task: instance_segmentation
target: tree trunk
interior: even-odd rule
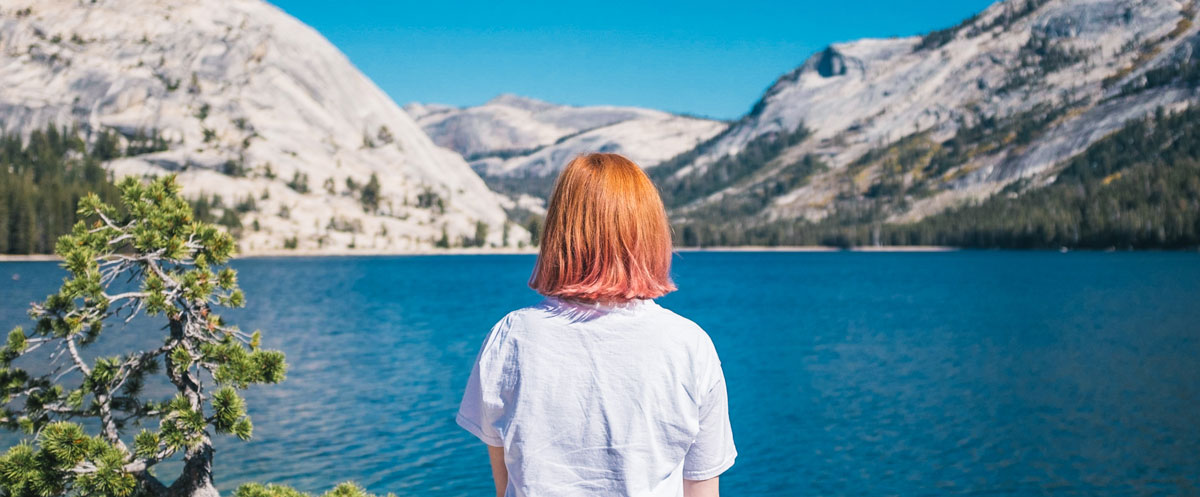
[[[213,456],[212,440],[205,434],[197,445],[186,452],[184,458],[184,467],[182,473],[167,490],[167,497],[219,497],[219,493],[213,484],[212,466]],[[169,378],[179,391],[189,402],[191,408],[197,412],[203,413],[201,387],[198,380],[187,369],[179,370],[171,359],[171,355],[167,354],[165,361]],[[171,319],[170,324],[171,336],[187,349],[194,356],[198,355],[189,342],[185,330],[185,326],[194,326],[193,322],[187,322],[177,319]]]
[[[145,497],[167,497],[168,488],[147,470],[144,469],[133,473],[138,482],[134,495]]]
[[[186,453],[184,460],[184,467],[181,476],[169,487],[167,497],[219,497],[219,493],[213,484],[212,471],[213,448],[207,436],[203,441],[197,446]]]

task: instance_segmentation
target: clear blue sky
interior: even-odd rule
[[[670,3],[636,1],[511,3],[492,1],[367,1],[269,0],[321,32],[397,102],[436,102],[462,106],[480,104],[500,93],[513,93],[570,105],[630,105],[730,119],[743,115],[776,78],[802,63],[810,55],[831,43],[866,37],[906,36],[952,25],[989,5],[992,0],[868,0],[765,2],[754,0],[716,2],[702,1]]]

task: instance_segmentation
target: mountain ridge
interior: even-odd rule
[[[801,66],[780,76],[748,113],[719,136],[651,172],[662,188],[676,224],[719,225],[735,230],[792,219],[797,228],[848,212],[874,210],[871,222],[906,223],[994,195],[1016,180],[1048,185],[1060,164],[1131,120],[1146,117],[1159,108],[1179,110],[1198,100],[1195,86],[1160,86],[1129,92],[1150,71],[1171,69],[1194,57],[1198,43],[1193,2],[1099,0],[1077,1],[1000,1],[959,25],[920,36],[835,43],[811,56]],[[778,147],[773,144],[803,126],[810,131],[804,140]],[[802,179],[786,180],[788,170],[807,171]],[[714,183],[704,177],[728,178]]]
[[[250,197],[258,208],[245,214],[240,239],[243,253],[300,249],[311,251],[331,250],[414,251],[431,248],[443,239],[474,244],[502,245],[511,229],[512,241],[528,238],[522,227],[510,227],[501,201],[455,152],[436,147],[408,115],[320,34],[271,4],[256,0],[219,0],[202,4],[162,0],[136,2],[117,0],[81,5],[71,0],[11,1],[0,8],[0,107],[4,132],[23,134],[51,123],[80,126],[92,141],[100,133],[114,129],[124,143],[140,132],[153,132],[165,140],[167,149],[111,160],[105,167],[118,175],[176,174],[190,197],[222,196],[225,207]]]
[[[650,167],[720,131],[725,126],[723,122],[643,108],[611,105],[579,106],[556,104],[528,97],[503,92],[480,106],[455,107],[436,104],[409,103],[406,108],[433,140],[440,145],[457,151],[469,160],[473,168],[485,176],[546,177],[557,171],[573,156],[585,152],[604,151],[624,153],[644,167]]]

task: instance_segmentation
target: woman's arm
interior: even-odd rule
[[[707,480],[691,480],[683,479],[684,497],[719,497],[719,477],[715,477]]]
[[[507,469],[505,464],[504,447],[488,446],[488,450],[492,471],[493,478],[497,497],[504,497],[508,483],[508,478]],[[716,495],[716,492],[711,495]]]

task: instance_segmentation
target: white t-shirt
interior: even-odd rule
[[[719,475],[733,465],[736,454],[727,410],[726,387],[718,356],[710,338],[698,325],[646,299],[611,305],[596,305],[549,297],[537,305],[513,311],[496,324],[486,338],[470,376],[456,422],[490,446],[504,446],[509,479],[506,497],[641,496],[681,497],[682,479],[705,480]]]

